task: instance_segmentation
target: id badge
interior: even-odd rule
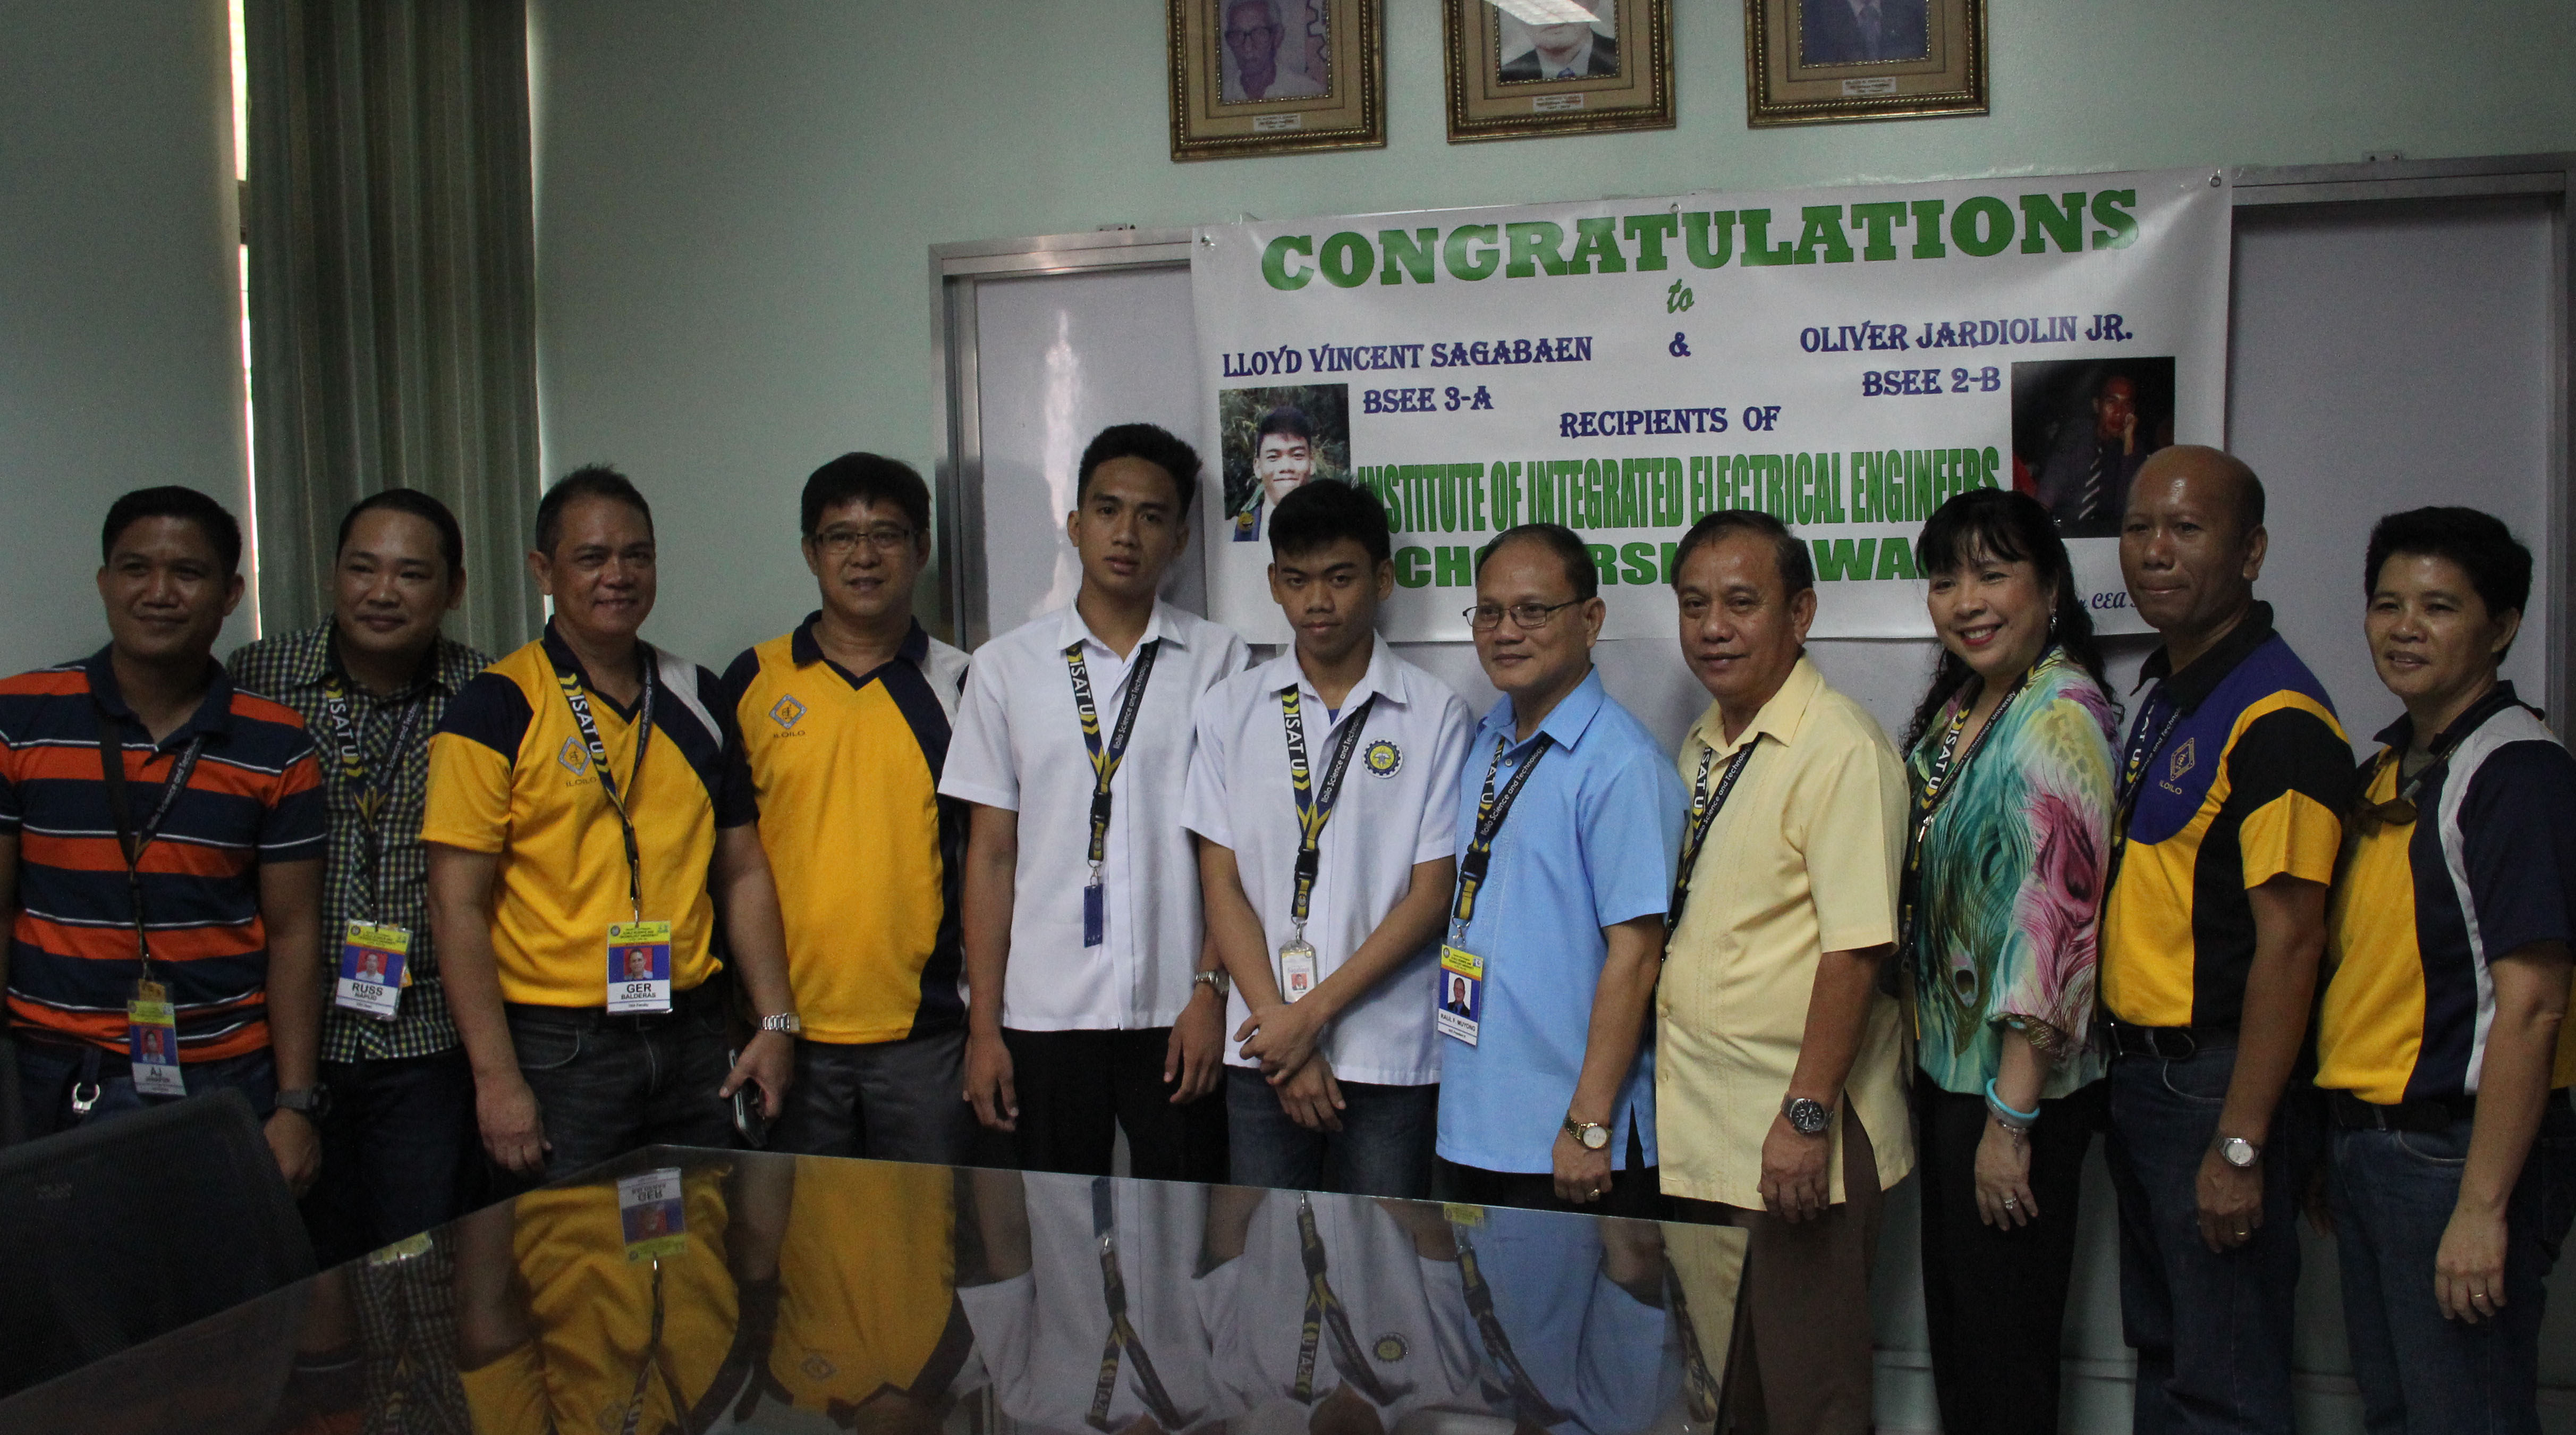
[[[1083,888],[1083,944],[1086,949],[1098,948],[1105,943],[1105,885],[1095,878]]]
[[[128,1002],[128,1040],[132,1082],[139,1095],[183,1097],[186,1093],[178,1052],[174,1005],[169,1001],[166,988],[156,982],[139,982],[136,996]]]
[[[607,1012],[611,1014],[668,1013],[672,1006],[671,922],[612,923],[607,930]]]
[[[395,1017],[402,988],[410,983],[407,957],[411,934],[404,926],[371,924],[351,919],[345,925],[335,984],[335,1005],[383,1020]]]
[[[1280,983],[1282,994],[1286,1001],[1293,1003],[1313,990],[1317,982],[1317,950],[1300,937],[1291,940],[1279,949]]]
[[[1481,956],[1458,946],[1443,944],[1440,957],[1438,1006],[1436,1012],[1437,1031],[1474,1047],[1478,1042],[1486,968]]]
[[[634,1263],[680,1254],[686,1247],[682,1170],[665,1168],[621,1179],[616,1183],[620,1218],[627,1262]]]

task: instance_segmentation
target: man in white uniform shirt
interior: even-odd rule
[[[963,876],[963,921],[969,1000],[964,1092],[985,1127],[1016,1134],[1020,1163],[1032,1170],[1107,1175],[1117,1129],[1124,1128],[1136,1177],[1209,1181],[1226,1179],[1225,1102],[1205,1099],[1220,1081],[1226,979],[1202,933],[1196,862],[1180,813],[1192,742],[1191,713],[1201,693],[1245,667],[1245,646],[1234,633],[1157,600],[1160,582],[1185,543],[1200,463],[1193,449],[1157,426],[1130,423],[1105,429],[1083,452],[1068,530],[1084,575],[1074,604],[994,639],[977,651],[939,791],[974,804]]]
[[[1434,1020],[1436,945],[1455,876],[1456,785],[1474,721],[1452,690],[1375,639],[1374,615],[1394,585],[1385,508],[1367,489],[1331,481],[1293,489],[1272,518],[1270,588],[1295,632],[1294,647],[1257,669],[1222,682],[1202,697],[1183,822],[1198,835],[1208,931],[1233,981],[1226,1063],[1232,1181],[1237,1184],[1421,1199],[1429,1195],[1440,1058]]]

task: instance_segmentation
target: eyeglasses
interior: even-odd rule
[[[1497,630],[1507,613],[1517,628],[1526,633],[1539,631],[1547,627],[1559,611],[1579,605],[1585,600],[1577,599],[1553,605],[1525,602],[1510,606],[1482,604],[1462,610],[1462,614],[1476,631],[1487,632]]]
[[[916,530],[888,525],[864,530],[842,527],[824,530],[811,540],[822,552],[836,559],[847,559],[863,543],[879,555],[888,555],[910,548],[916,537]]]

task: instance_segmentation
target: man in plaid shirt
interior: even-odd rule
[[[339,530],[332,617],[310,629],[268,637],[234,653],[229,668],[236,683],[301,713],[320,750],[331,824],[323,900],[325,1012],[320,1058],[329,1101],[321,1117],[322,1172],[303,1204],[320,1262],[332,1265],[446,1222],[470,1205],[479,1183],[473,1080],[443,992],[426,911],[426,853],[420,839],[429,741],[451,697],[491,659],[440,634],[441,620],[462,601],[465,579],[458,521],[437,498],[398,487],[374,494],[350,509]],[[398,954],[402,980],[380,986],[341,981],[393,963]]]

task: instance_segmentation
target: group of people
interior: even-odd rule
[[[1713,698],[1673,754],[1607,692],[1592,660],[1606,613],[1589,549],[1554,524],[1512,528],[1478,552],[1470,627],[1497,702],[1482,716],[1375,633],[1394,582],[1385,509],[1358,485],[1304,483],[1267,515],[1271,591],[1295,640],[1257,666],[1241,638],[1158,597],[1189,536],[1200,460],[1167,431],[1128,423],[1085,449],[1065,530],[1082,568],[1075,602],[964,654],[928,635],[911,606],[931,545],[929,492],[907,465],[864,453],[825,463],[804,486],[800,543],[821,607],[716,674],[643,642],[658,562],[650,505],[623,475],[585,467],[544,494],[527,563],[554,611],[541,639],[495,661],[440,634],[466,583],[456,519],[419,492],[376,493],[343,521],[328,620],[211,657],[242,584],[234,519],[191,489],[146,489],[118,500],[103,531],[107,648],[0,684],[0,908],[14,909],[7,996],[30,1135],[222,1086],[250,1098],[328,1262],[386,1245],[503,1194],[657,1141],[1106,1176],[1121,1132],[1135,1176],[1724,1223],[1748,1242],[1731,1397],[1780,1432],[1870,1428],[1870,1276],[1884,1190],[1920,1169],[1925,1306],[1946,1429],[2051,1430],[2082,1161],[2107,1130],[2140,1429],[2289,1430],[2297,1211],[2335,1226],[2355,1365],[2374,1429],[2533,1429],[2542,1284],[2576,1207],[2576,1043],[2563,1036],[2576,898],[2576,762],[2497,674],[2529,596],[2530,555],[2492,516],[2433,508],[2383,518],[2365,555],[2365,640],[2403,714],[2358,773],[2331,703],[2252,594],[2267,551],[2261,483],[2224,452],[2164,448],[2130,482],[2119,547],[2131,603],[2162,638],[2126,732],[2058,528],[2030,496],[1973,488],[1931,515],[1916,543],[1942,656],[1900,747],[1804,653],[1817,602],[1808,546],[1759,511],[1703,515],[1673,556],[1681,660]]]

